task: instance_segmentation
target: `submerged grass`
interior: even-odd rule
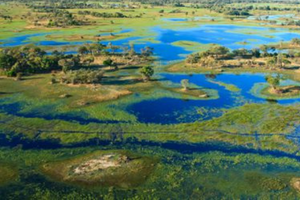
[[[10,164],[6,164],[0,163],[0,186],[2,186],[6,184],[15,180],[18,176],[18,169],[14,166]]]
[[[95,199],[101,198],[108,199],[117,196],[124,199],[142,199],[151,197],[151,199],[168,198],[179,198],[178,197],[193,199],[216,197],[225,197],[229,199],[234,199],[243,197],[252,198],[266,198],[275,197],[287,199],[292,198],[296,198],[299,196],[293,187],[289,184],[290,180],[299,176],[299,162],[293,159],[287,158],[278,158],[266,155],[262,156],[254,154],[237,154],[223,153],[216,151],[198,153],[184,154],[159,147],[148,147],[130,144],[116,147],[127,150],[124,152],[132,151],[136,152],[130,156],[139,154],[141,156],[131,158],[141,159],[148,157],[159,157],[161,161],[157,163],[154,171],[150,174],[145,182],[134,188],[134,193],[129,189],[125,190],[117,187],[98,187],[94,184],[94,188],[87,189],[78,187],[46,178],[40,174],[39,166],[49,166],[58,171],[65,169],[70,163],[79,163],[88,158],[87,155],[94,156],[104,152],[123,152],[125,151],[115,150],[116,146],[111,146],[105,151],[90,147],[70,149],[44,150],[12,150],[1,148],[0,153],[0,157],[8,161],[13,161],[17,162],[21,169],[21,181],[15,182],[13,186],[7,185],[0,188],[0,192],[3,193],[3,198],[17,198],[21,196],[24,198],[57,198],[66,197],[74,199],[80,199],[84,198]],[[132,173],[138,173],[140,170],[133,170]],[[24,187],[24,184],[30,184],[30,187]],[[38,180],[31,179],[31,177],[38,177]],[[19,188],[17,193],[13,188]],[[116,173],[109,176],[117,175]],[[100,171],[96,173],[104,173]],[[121,178],[120,181],[125,180]]]
[[[236,86],[232,84],[225,83],[220,81],[217,81],[209,80],[209,82],[219,85],[224,87],[228,90],[232,92],[238,92],[242,90]]]

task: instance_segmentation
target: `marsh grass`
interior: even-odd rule
[[[79,157],[71,159],[50,163],[44,164],[41,168],[42,172],[54,179],[58,180],[86,186],[90,186],[95,187],[100,185],[108,187],[115,186],[126,188],[135,187],[143,183],[151,173],[154,169],[157,161],[153,158],[135,155],[129,152],[121,151],[97,151],[87,155],[83,155]],[[103,169],[95,170],[89,173],[79,174],[75,174],[72,170],[78,166],[83,164],[88,161],[99,159],[99,155],[100,156],[104,157],[108,155],[112,155],[120,157],[126,157],[127,161],[115,167],[110,167]],[[113,160],[111,162],[113,163],[118,162]],[[118,160],[122,158],[114,158]]]
[[[10,182],[13,182],[18,176],[18,169],[14,166],[10,164],[5,164],[1,163],[0,166],[0,186],[2,186]]]

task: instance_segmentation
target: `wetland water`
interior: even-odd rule
[[[181,95],[171,96],[164,90],[156,96],[152,93],[148,94],[136,94],[92,107],[63,112],[61,108],[63,100],[59,99],[60,103],[36,102],[26,102],[26,97],[22,96],[22,92],[0,99],[0,114],[7,115],[5,119],[0,119],[0,125],[10,122],[14,117],[25,120],[25,125],[17,122],[13,123],[13,128],[23,130],[25,134],[33,132],[33,136],[29,138],[14,134],[11,130],[0,130],[1,159],[10,158],[14,165],[20,164],[22,170],[19,178],[11,184],[0,187],[0,193],[4,199],[20,199],[28,197],[32,194],[49,199],[59,199],[62,195],[69,199],[162,199],[183,197],[181,199],[219,199],[226,197],[225,199],[253,199],[271,197],[282,199],[297,199],[297,195],[290,185],[291,178],[299,176],[299,155],[289,149],[290,141],[283,144],[279,142],[286,142],[286,135],[280,134],[270,134],[266,136],[262,133],[251,134],[233,133],[229,132],[221,136],[225,142],[214,141],[208,142],[204,140],[196,143],[187,143],[184,136],[175,136],[175,142],[170,142],[166,139],[155,141],[155,137],[165,137],[165,132],[154,136],[154,141],[143,139],[139,141],[133,136],[119,141],[109,140],[85,139],[85,137],[106,131],[104,124],[125,124],[133,127],[137,124],[146,124],[150,126],[154,124],[171,125],[208,120],[224,115],[224,109],[231,109],[248,103],[289,105],[299,102],[300,97],[286,100],[269,100],[261,97],[252,90],[255,85],[265,83],[265,73],[247,73],[233,74],[229,73],[215,74],[172,74],[163,72],[156,75],[161,78],[161,83],[167,87],[180,86],[181,79],[188,79],[192,87],[213,91],[217,98],[209,99],[193,98]],[[60,160],[95,151],[100,149],[126,149],[137,153],[151,155],[160,159],[157,168],[145,183],[135,188],[129,188],[125,185],[120,189],[113,187],[97,187],[90,189],[81,188],[48,179],[39,170],[44,163]],[[184,55],[194,52],[173,43],[183,41],[197,42],[203,44],[217,43],[232,49],[257,47],[262,44],[290,40],[300,34],[286,29],[275,29],[228,25],[206,25],[198,27],[173,30],[161,27],[152,27],[148,30],[156,34],[151,38],[158,42],[147,42],[148,37],[135,36],[111,41],[116,45],[135,43],[136,50],[147,45],[155,49],[155,53],[162,62],[184,59]],[[41,34],[21,35],[1,41],[3,47],[14,46],[31,43],[47,46],[55,46],[78,45],[89,41],[78,41],[70,42],[66,41],[44,40],[36,41],[36,37],[44,37],[53,33]],[[55,137],[61,134],[68,135],[66,141],[72,143],[64,145]],[[111,120],[96,118],[100,112],[106,117],[107,111],[112,112]],[[81,142],[71,142],[79,134],[84,135]],[[291,134],[295,140],[299,141],[298,128]],[[167,19],[171,23],[182,23],[185,19]],[[114,116],[123,111],[127,114],[121,120]],[[39,138],[43,134],[52,134],[55,139]],[[74,132],[66,129],[68,123],[74,126]],[[285,80],[282,84],[300,84],[289,80]],[[122,34],[132,30],[125,30],[114,34]],[[34,129],[35,123],[38,123],[38,128]],[[52,122],[44,126],[45,121]],[[34,120],[42,120],[40,124]],[[129,120],[124,120],[127,115]]]
[[[135,49],[138,51],[146,45],[154,48],[154,53],[158,56],[160,60],[165,62],[170,61],[182,60],[186,55],[194,52],[178,45],[174,45],[175,42],[186,41],[194,42],[202,44],[217,44],[225,46],[232,49],[245,48],[249,49],[257,47],[262,44],[274,43],[282,41],[290,41],[292,38],[299,37],[300,33],[295,32],[296,29],[292,30],[280,28],[270,28],[246,26],[226,25],[203,25],[195,28],[169,29],[158,26],[149,28],[149,32],[154,34],[155,36],[143,37],[137,36],[113,40],[112,43],[116,45],[127,45],[130,43],[135,44]],[[47,46],[54,46],[77,45],[92,42],[90,41],[56,41],[47,39],[43,40],[44,36],[57,34],[56,33],[45,33],[22,35],[2,40],[0,46],[6,47],[32,43]],[[125,30],[114,33],[116,35],[121,35],[133,31],[129,29],[123,29]],[[150,38],[157,42],[152,42],[146,41]],[[109,41],[103,41],[102,44],[108,44]],[[197,50],[197,44],[193,47]],[[36,37],[38,37],[38,41],[36,41]]]
[[[243,73],[239,74],[224,74],[216,75],[213,79],[205,74],[179,75],[177,74],[162,74],[162,76],[168,80],[179,84],[182,79],[188,79],[190,83],[194,84],[203,88],[217,90],[219,97],[218,99],[206,100],[185,99],[183,96],[182,99],[174,98],[163,98],[143,101],[129,106],[128,110],[136,115],[140,122],[149,123],[164,123],[162,124],[185,122],[192,122],[200,120],[211,119],[209,118],[220,116],[223,112],[213,112],[213,110],[220,109],[227,109],[242,105],[246,103],[266,103],[270,100],[258,97],[250,92],[255,85],[255,84],[266,83],[265,78],[265,74],[258,74]],[[220,82],[234,85],[240,89],[240,91],[231,91],[226,88],[213,82]],[[284,100],[277,100],[276,102],[280,104],[289,104],[299,102],[300,98]],[[207,113],[203,116],[197,112],[198,107],[207,109]],[[156,111],[152,111],[154,107]]]
[[[150,95],[143,100],[126,106],[126,110],[137,117],[138,121],[144,123],[152,123],[171,124],[183,122],[192,122],[201,120],[205,120],[222,115],[221,109],[233,108],[250,102],[255,103],[266,103],[268,100],[258,97],[250,92],[254,85],[266,82],[264,78],[265,74],[226,74],[216,75],[213,80],[204,74],[183,75],[173,74],[160,74],[163,78],[176,84],[180,84],[181,79],[189,79],[190,83],[194,84],[202,88],[217,91],[219,98],[215,99],[203,100],[180,98],[161,97],[152,99]],[[182,47],[174,45],[174,42],[186,41],[197,42],[201,44],[209,44],[214,43],[226,46],[231,49],[244,48],[252,48],[257,47],[262,44],[279,42],[280,41],[288,41],[295,37],[299,36],[299,33],[287,29],[277,28],[268,28],[228,25],[205,25],[197,27],[173,30],[160,27],[153,27],[148,29],[157,35],[153,37],[159,43],[143,42],[144,37],[132,37],[111,41],[116,45],[124,45],[138,41],[134,46],[138,50],[146,44],[154,48],[155,53],[161,61],[173,61],[183,59],[184,55],[191,53],[192,51],[186,50]],[[87,114],[80,114],[80,112],[57,114],[47,114],[45,109],[37,108],[22,114],[17,111],[17,104],[7,104],[1,107],[2,111],[10,113],[14,112],[20,116],[33,118],[34,117],[41,117],[45,119],[58,119],[70,121],[75,120],[82,124],[94,122],[103,123],[116,123],[119,121],[111,120],[103,121],[95,119],[88,119]],[[36,41],[36,37],[42,38],[48,35],[55,35],[55,33],[38,33],[28,35],[18,36],[1,41],[4,47],[33,43],[45,46],[54,46],[77,45],[85,42],[67,42],[51,40],[46,40]],[[225,87],[214,83],[214,81],[231,84],[237,87],[241,91],[230,91]],[[299,98],[286,100],[278,100],[277,103],[284,104],[289,104],[298,102]],[[125,29],[116,33],[116,35],[130,32],[135,30]],[[199,115],[198,107],[207,110],[203,116]],[[178,20],[168,19],[175,24]],[[108,44],[108,41],[104,41],[103,44]],[[247,42],[244,44],[239,44],[239,42]],[[155,112],[151,112],[154,108]],[[220,110],[215,112],[212,110]]]
[[[117,108],[124,110],[137,117],[137,121],[143,123],[169,124],[186,123],[207,120],[212,118],[221,116],[223,113],[223,109],[228,109],[243,105],[247,103],[275,103],[285,105],[296,103],[300,101],[300,97],[278,100],[262,98],[258,95],[260,90],[252,92],[253,88],[258,85],[264,85],[266,82],[264,73],[248,73],[232,74],[228,73],[218,74],[193,74],[189,75],[181,74],[173,74],[165,73],[160,75],[165,82],[169,82],[169,84],[180,85],[180,81],[187,78],[191,84],[191,88],[195,87],[215,92],[218,98],[206,99],[194,98],[180,94],[175,97],[171,97],[163,94],[156,97],[152,97],[153,94],[149,94],[142,97],[138,94],[135,95],[136,103],[127,103]],[[102,124],[109,123],[126,123],[126,121],[116,120],[101,120],[91,117],[87,112],[74,111],[62,113],[58,112],[59,104],[36,106],[33,104],[27,104],[23,102],[16,102],[10,103],[13,97],[0,100],[0,111],[12,115],[28,118],[42,118],[48,120],[54,120],[75,121],[81,124],[98,123]],[[300,84],[291,80],[284,80],[281,85]],[[114,107],[114,103],[105,105],[109,107]],[[236,90],[231,90],[229,86],[234,86]],[[128,99],[132,98],[131,95]]]

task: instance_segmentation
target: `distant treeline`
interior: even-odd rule
[[[110,13],[102,12],[104,13],[97,12],[93,12],[85,10],[86,11],[78,11],[78,14],[81,15],[90,15],[96,17],[111,18],[127,18],[127,16],[119,12],[114,13]]]
[[[243,3],[274,3],[295,4],[300,4],[299,0],[131,0],[131,2],[136,2],[146,4],[162,5],[171,4],[175,5],[177,3],[192,3],[209,4],[213,4],[218,5],[222,4]],[[96,6],[96,7],[100,6],[99,4],[94,2],[109,3],[113,3],[118,2],[122,3],[125,1],[121,0],[94,0],[93,3],[88,3],[88,1],[81,1],[81,3],[78,2],[78,0],[47,0],[47,4],[53,4],[53,3],[61,5],[62,7],[66,7],[70,6],[80,8],[91,8]],[[20,2],[24,3],[41,2],[40,0],[20,0]],[[16,0],[1,0],[1,2],[16,2]]]

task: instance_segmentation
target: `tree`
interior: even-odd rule
[[[265,57],[268,55],[269,47],[267,45],[263,45],[259,47],[262,52],[263,52],[263,56]]]
[[[259,49],[256,48],[251,50],[253,58],[254,57],[259,58],[261,54]]]
[[[83,60],[83,63],[87,65],[87,66],[91,66],[89,65],[94,62],[94,57],[92,56],[87,56],[89,57],[85,57]]]
[[[292,45],[299,46],[300,44],[300,39],[298,38],[293,38],[291,41]]]
[[[209,49],[209,53],[213,55],[217,58],[221,55],[225,55],[225,54],[229,53],[229,49],[223,46],[216,45],[214,46]]]
[[[135,55],[136,55],[136,53],[134,48],[134,44],[130,44],[130,49],[128,53],[129,56],[131,57]]]
[[[269,75],[265,77],[265,79],[272,88],[272,89],[277,90],[277,88],[280,83],[281,78],[279,74],[278,74],[275,76]]]
[[[277,62],[277,66],[280,68],[284,67],[288,64],[292,64],[291,63],[286,57],[285,55],[284,57],[284,55],[280,53],[280,54],[277,55],[277,60],[276,58]]]
[[[241,48],[243,49],[238,49],[233,51],[232,53],[236,56],[242,56],[243,57],[248,55],[249,51],[247,49]]]
[[[192,54],[188,55],[187,60],[186,58],[187,63],[189,63],[193,64],[198,63],[201,58],[199,54],[200,53],[194,53],[196,54]]]
[[[9,55],[6,53],[2,52],[1,54],[0,52],[0,69],[2,69],[6,71],[10,69],[12,65],[16,62],[16,60],[13,56]]]
[[[277,58],[275,57],[271,57],[273,58],[270,58],[267,62],[268,65],[274,67],[276,66],[277,62]]]
[[[16,75],[16,79],[14,80],[18,81],[22,80],[22,73],[20,72],[19,71]]]
[[[62,67],[62,70],[66,75],[67,71],[68,71],[72,69],[75,65],[74,61],[71,59],[62,59],[58,61],[58,65]]]
[[[109,59],[103,61],[103,65],[104,65],[111,68],[112,68],[114,65],[115,69],[117,69],[116,65],[115,65],[113,60],[109,58]]]
[[[278,67],[280,68],[284,67],[288,64],[292,64],[291,63],[284,55],[280,53],[281,54],[279,54],[276,56],[274,56],[267,61],[267,64],[274,67]]]
[[[44,51],[39,47],[33,47],[29,49],[28,48],[29,56],[42,56],[46,55],[46,52]]]
[[[188,90],[189,80],[187,79],[183,79],[182,81],[181,79],[181,84],[183,88],[184,91]]]
[[[141,52],[142,56],[148,57],[153,55],[153,51],[154,49],[150,47],[146,46],[146,47],[141,49]]]
[[[145,82],[149,81],[152,76],[153,76],[154,72],[153,68],[149,66],[143,66],[145,67],[141,68],[140,72],[142,75]]]
[[[78,49],[78,53],[82,55],[90,53],[89,52],[89,51],[87,47],[85,46],[80,46]]]
[[[58,62],[56,57],[52,56],[48,56],[46,57],[42,57],[40,64],[40,67],[44,70],[48,70],[57,68]]]
[[[113,45],[110,41],[107,46],[108,49],[110,49],[112,54],[113,54],[118,50],[121,48],[118,46]]]
[[[92,44],[91,44],[87,47],[90,53],[93,55],[97,53],[98,54],[102,52],[102,51],[107,47],[100,43],[94,43]]]
[[[80,69],[78,70],[70,71],[69,70],[63,78],[62,76],[62,82],[65,83],[70,84],[68,83],[77,84],[95,84],[100,83],[104,75],[104,71],[100,70]]]

